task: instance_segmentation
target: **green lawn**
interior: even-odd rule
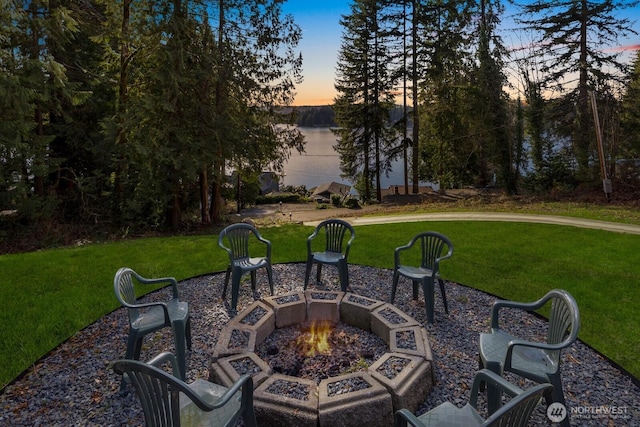
[[[442,265],[444,278],[506,298],[527,301],[536,300],[551,288],[563,288],[572,293],[579,304],[582,318],[580,338],[622,366],[634,375],[640,377],[638,308],[640,304],[640,256],[638,252],[640,236],[554,225],[459,221],[376,225],[356,227],[357,236],[350,255],[350,262],[384,268],[392,268],[394,247],[404,244],[419,231],[436,230],[449,236],[455,247],[454,256]],[[112,243],[0,256],[0,269],[3,273],[3,292],[7,305],[0,313],[3,327],[0,331],[0,380],[4,386],[42,356],[81,329],[118,306],[113,290],[113,275],[119,267],[130,266],[146,277],[171,276],[181,279],[225,269],[226,255],[217,245],[217,235],[139,239]],[[281,227],[261,228],[262,235],[273,242],[273,263],[304,261],[306,236],[314,229],[289,223]]]

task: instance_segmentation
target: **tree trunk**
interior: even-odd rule
[[[418,59],[417,44],[418,10],[420,1],[414,0],[413,4],[412,29],[412,86],[413,108],[412,116],[413,120],[413,130],[412,137],[413,141],[412,152],[412,174],[413,186],[412,191],[415,195],[419,193],[419,174],[418,172],[419,166],[418,162],[419,158],[419,125],[418,78],[417,65]]]
[[[202,168],[204,169],[199,173],[199,185],[201,205],[201,222],[204,224],[211,224],[211,218],[209,210],[208,197],[208,184],[206,168]]]

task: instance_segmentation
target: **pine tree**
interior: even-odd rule
[[[341,24],[345,29],[339,54],[335,87],[338,93],[334,106],[338,128],[334,131],[338,137],[336,149],[340,155],[343,176],[350,177],[361,188],[362,198],[366,200],[372,198],[371,185],[375,180],[376,199],[381,201],[381,174],[389,170],[390,158],[388,151],[393,144],[394,134],[389,125],[389,114],[393,106],[393,90],[397,76],[391,71],[388,47],[383,40],[390,35],[390,30],[384,27],[380,19],[383,2],[372,0],[360,0],[353,4],[349,15],[343,17]]]
[[[421,75],[422,85],[420,123],[420,158],[422,162],[420,169],[420,178],[440,183],[445,188],[457,183],[470,180],[468,159],[472,159],[475,146],[466,136],[469,132],[469,118],[470,114],[468,105],[470,65],[472,61],[469,33],[471,15],[468,1],[439,1],[423,6],[421,10],[421,31],[424,35],[420,40]]]
[[[575,104],[575,110],[562,112],[563,116],[571,115],[576,118],[570,123],[575,157],[579,168],[578,172],[583,180],[588,179],[590,174],[589,163],[594,147],[590,141],[595,141],[589,101],[588,92],[596,87],[596,80],[619,80],[625,69],[625,64],[619,61],[619,54],[606,51],[601,47],[614,45],[623,34],[637,34],[633,29],[629,18],[618,18],[617,13],[621,10],[638,6],[638,1],[626,1],[608,0],[602,1],[580,0],[537,0],[533,2],[521,5],[525,15],[517,21],[538,33],[539,37],[535,44],[540,47],[537,56],[546,60],[541,70],[545,77],[545,88],[553,88],[563,93],[566,86],[568,91],[565,95],[569,101],[566,105]],[[577,73],[577,81],[573,78]]]
[[[302,57],[295,52],[302,32],[290,15],[283,15],[281,7],[284,0],[262,0],[250,3],[241,0],[225,1],[219,0],[216,17],[218,49],[216,64],[216,102],[215,135],[213,141],[215,155],[214,168],[214,187],[212,199],[212,221],[218,221],[220,212],[219,204],[224,176],[224,165],[228,163],[238,171],[240,176],[246,171],[255,174],[268,165],[277,171],[282,170],[283,164],[293,149],[301,151],[305,145],[300,132],[293,128],[273,126],[281,119],[276,108],[289,105],[294,100],[294,87],[301,79]],[[243,202],[237,197],[238,207]]]
[[[624,146],[626,154],[625,158],[636,158],[640,157],[640,50],[636,56],[627,86],[623,97],[622,126]]]
[[[481,141],[480,183],[486,185],[491,181],[487,174],[491,163],[490,159],[495,158],[494,163],[499,177],[506,191],[511,194],[516,193],[516,183],[513,168],[513,154],[510,136],[508,108],[503,87],[506,83],[506,79],[502,71],[503,65],[502,60],[505,50],[495,31],[503,9],[499,1],[491,0],[481,0],[479,4],[478,17],[478,45],[477,58],[478,66],[475,72],[477,88],[475,103],[482,121],[477,123],[478,137]]]
[[[67,118],[70,106],[79,104],[83,99],[78,92],[78,83],[70,81],[64,59],[64,54],[78,30],[77,21],[70,10],[58,2],[26,1],[8,1],[3,3],[3,10],[0,15],[2,60],[1,72],[3,108],[0,117],[3,129],[2,138],[4,152],[2,158],[3,167],[2,178],[6,201],[14,203],[20,215],[29,220],[52,217],[59,201],[55,193],[64,153],[55,147],[56,132],[60,132],[60,127],[56,120],[57,116]]]

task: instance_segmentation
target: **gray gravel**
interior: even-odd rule
[[[89,326],[48,354],[17,380],[3,389],[0,395],[0,425],[23,426],[115,426],[143,424],[141,408],[132,390],[124,397],[118,394],[120,380],[109,367],[111,361],[123,357],[126,348],[127,318],[123,309],[118,309]],[[431,339],[437,383],[417,412],[423,412],[445,401],[461,406],[467,402],[474,373],[478,367],[478,335],[487,329],[491,304],[496,298],[461,285],[448,282],[447,293],[450,314],[446,316],[438,290],[436,291],[435,324],[427,326]],[[568,406],[582,414],[572,417],[572,426],[640,426],[640,390],[631,377],[620,371],[595,351],[580,341],[563,353],[562,375]],[[182,281],[179,285],[182,298],[190,303],[193,335],[193,350],[187,353],[188,381],[208,377],[208,365],[221,329],[229,319],[228,300],[224,304],[220,299],[224,277],[223,272]],[[350,266],[350,290],[359,295],[386,301],[390,294],[391,271],[359,266]],[[276,295],[303,289],[304,264],[274,265],[274,278]],[[410,283],[400,283],[395,304],[424,325],[426,318],[422,296],[418,302],[412,301]],[[141,358],[146,361],[163,350],[174,351],[172,335],[167,329],[145,339]],[[527,330],[543,330],[547,322],[523,312],[516,330],[527,337]],[[324,283],[315,288],[324,290],[339,290],[337,274],[330,268],[325,268]],[[242,310],[254,300],[247,282],[241,286],[238,309]],[[544,404],[534,414],[532,425],[549,425]],[[265,275],[258,272],[257,296],[269,294]],[[167,298],[167,290],[162,290],[146,297],[150,300]],[[525,387],[529,384],[509,375],[511,380]]]

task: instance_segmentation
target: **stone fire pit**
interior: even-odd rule
[[[433,386],[433,368],[432,357],[426,330],[414,319],[390,304],[349,293],[308,290],[263,299],[255,302],[232,319],[221,332],[210,368],[210,381],[229,386],[245,373],[252,375],[254,383],[254,404],[259,425],[327,427],[337,425],[354,426],[358,425],[379,426],[392,426],[394,412],[402,407],[415,411]],[[325,320],[350,325],[376,334],[387,343],[389,351],[365,370],[323,379],[317,385],[315,381],[271,372],[268,364],[256,354],[256,348],[276,329],[300,324],[304,322]]]

